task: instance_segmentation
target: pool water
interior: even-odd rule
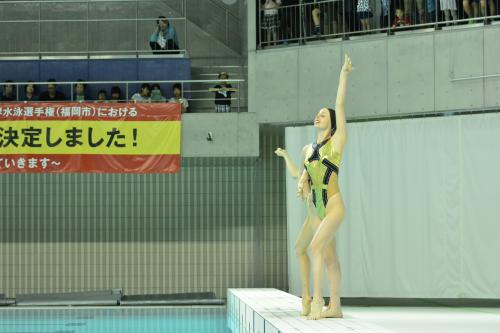
[[[227,327],[226,308],[222,307],[111,307],[89,308],[4,308],[0,308],[0,333],[119,333],[137,332],[160,333],[174,332],[179,333],[227,333],[231,332]]]

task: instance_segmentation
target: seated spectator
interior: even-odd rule
[[[189,107],[189,104],[187,99],[182,97],[182,87],[180,83],[175,83],[172,88],[173,92],[173,97],[170,98],[169,102],[182,104],[181,105],[181,113],[182,113],[186,112],[188,107]]]
[[[0,99],[2,101],[16,101],[16,98],[14,92],[14,86],[13,84],[9,84],[13,82],[12,80],[6,80],[3,89],[3,93]]]
[[[85,92],[86,88],[86,84],[85,84],[83,79],[78,79],[76,84],[74,86],[74,101],[82,102],[86,100],[86,94]]]
[[[159,16],[157,22],[156,20],[157,26],[156,31],[152,33],[149,40],[150,46],[152,50],[160,51],[161,52],[153,52],[154,54],[158,54],[165,53],[161,51],[175,50],[179,49],[177,36],[175,28],[171,26],[168,20],[165,16]]]
[[[158,103],[162,102],[166,102],[166,98],[163,96],[162,95],[161,88],[159,84],[156,83],[151,86],[151,96],[150,98],[151,102],[155,102]]]
[[[114,102],[121,102],[121,90],[119,86],[113,86],[111,89],[111,101]]]
[[[28,83],[30,84],[25,85],[24,89],[25,91],[25,96],[24,101],[38,101],[38,97],[36,94],[36,85],[32,83]],[[31,82],[33,81],[28,81]]]
[[[396,8],[395,15],[395,17],[391,26],[393,28],[399,27],[406,26],[410,25],[410,23],[406,16],[404,11],[400,8]]]
[[[149,84],[147,83],[143,83],[141,86],[140,92],[134,94],[131,98],[134,102],[150,102],[150,91],[151,89]]]
[[[52,78],[48,80],[47,91],[41,93],[39,97],[39,101],[62,101],[66,100],[66,98],[64,94],[58,91],[57,90],[56,79]]]
[[[231,93],[238,91],[229,84],[230,83],[225,82],[221,82],[221,83],[212,88],[208,90],[215,93],[215,112],[231,112]],[[226,72],[222,72],[217,76],[221,80],[227,80],[230,78]]]
[[[104,90],[102,89],[98,91],[97,100],[97,102],[99,102],[103,103],[107,102],[107,92]]]

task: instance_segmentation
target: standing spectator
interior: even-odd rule
[[[304,14],[308,20],[305,24],[307,28],[307,35],[311,34],[315,36],[321,36],[321,22],[320,18],[321,12],[319,4],[316,4],[316,0],[306,0],[305,3],[306,4],[303,8]],[[312,7],[311,15],[307,14]],[[313,3],[312,5],[307,3]]]
[[[280,30],[281,28],[282,37],[285,41],[289,39],[295,39],[299,38],[300,23],[299,6],[299,0],[281,0],[280,15],[280,21],[281,25]]]
[[[83,79],[78,79],[76,84],[74,86],[74,93],[73,100],[75,101],[82,102],[86,100],[86,84],[85,84]]]
[[[278,13],[278,9],[281,4],[281,0],[264,0],[263,6],[264,12],[262,23],[262,27],[266,32],[266,39],[267,45],[271,45],[271,42],[274,46],[278,38],[278,31],[280,24],[279,16]]]
[[[14,90],[13,82],[12,80],[6,80],[3,89],[3,93],[0,99],[2,101],[16,101],[16,96],[15,98]]]
[[[410,23],[407,18],[403,9],[399,8],[396,8],[395,15],[395,17],[391,26],[393,28],[405,26],[408,26]]]
[[[149,84],[147,83],[143,83],[141,86],[140,92],[134,94],[131,98],[134,102],[150,102],[150,94],[151,88]]]
[[[357,13],[361,23],[361,30],[364,31],[370,30],[370,23],[369,21],[373,16],[371,9],[370,10],[369,0],[357,0]]]
[[[156,20],[157,26],[156,31],[151,34],[149,41],[151,49],[160,52],[152,52],[155,54],[160,54],[165,53],[161,51],[179,50],[179,45],[175,28],[171,26],[168,20],[165,16],[159,16],[157,22]],[[169,53],[174,53],[173,51]]]
[[[119,86],[113,86],[111,89],[111,101],[114,102],[120,102],[121,100],[121,90]]]
[[[479,16],[479,8],[478,6],[479,0],[463,0],[463,7],[469,19],[475,18]],[[472,12],[470,4],[472,1]],[[469,23],[473,23],[472,19]]]
[[[344,15],[343,0],[334,0],[333,3],[328,3],[326,4],[327,8],[330,8],[329,14],[327,15],[331,16],[332,24],[333,26],[332,33],[335,34],[343,33],[344,31],[343,26],[344,28]]]
[[[215,112],[231,112],[231,93],[238,91],[232,87],[229,83],[225,82],[221,82],[221,83],[212,88],[208,90],[215,93]],[[217,76],[221,80],[227,80],[230,78],[226,72],[222,72]]]
[[[380,27],[383,28],[387,28],[389,25],[389,7],[388,0],[380,0],[381,8],[380,23]],[[430,1],[435,1],[433,0],[427,0]]]
[[[454,21],[458,19],[457,12],[457,7],[456,0],[440,0],[440,7],[442,12],[444,12],[445,21],[447,22],[446,25],[449,25],[450,17],[450,13],[453,20]]]
[[[480,3],[481,15],[485,17],[488,16],[487,7],[487,0],[480,0]],[[490,11],[490,15],[493,16],[495,15],[495,1],[493,0],[488,0],[488,3]]]
[[[160,84],[156,83],[151,86],[151,92],[150,101],[153,102],[159,103],[166,102],[166,98],[162,95]]]
[[[395,3],[397,7],[401,6],[402,10],[404,7],[405,16],[408,20],[408,21],[413,23],[414,24],[423,24],[426,22],[425,11],[425,1],[427,0],[399,0]],[[417,15],[412,11],[412,7],[414,2],[416,3],[416,6],[418,14],[418,21],[416,16],[413,14]]]
[[[48,80],[47,91],[41,93],[39,97],[39,101],[62,101],[66,100],[66,99],[65,95],[57,90],[56,79],[52,78]]]
[[[169,102],[182,104],[181,105],[181,111],[182,113],[186,112],[189,105],[188,100],[182,96],[182,87],[180,83],[177,83],[172,86],[173,95],[174,96],[169,99]]]
[[[98,102],[104,103],[107,102],[107,94],[105,90],[102,89],[98,91],[97,99],[97,103]]]
[[[24,88],[25,92],[25,97],[24,101],[38,101],[38,97],[36,94],[36,85],[32,83],[28,83]],[[33,81],[28,81],[31,82]]]
[[[434,1],[436,0],[426,0],[427,6],[427,22],[431,23],[437,21],[436,16],[436,4]]]

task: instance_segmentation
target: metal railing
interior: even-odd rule
[[[179,38],[179,50],[171,50],[162,52],[186,54],[188,46],[188,24],[196,19],[195,11],[199,9],[192,4],[188,6],[191,0],[49,0],[21,0],[19,1],[0,1],[0,10],[3,15],[12,19],[0,19],[0,29],[4,34],[4,38],[0,37],[0,56],[38,55],[111,54],[150,54],[149,37],[155,29],[158,15],[165,15],[175,29]],[[228,9],[212,0],[205,0],[205,5],[209,3],[211,7],[218,11],[225,17],[222,36],[213,36],[229,46],[234,43],[230,33],[230,26],[239,25],[238,20]],[[206,25],[210,18],[204,13],[200,13],[199,18],[195,24]],[[194,7],[188,17],[187,7]],[[57,17],[57,12],[69,16]],[[205,31],[211,31],[201,26]],[[121,7],[115,7],[119,3]]]
[[[257,46],[261,48],[266,46],[283,45],[295,42],[301,43],[324,38],[339,38],[346,39],[351,36],[374,33],[383,33],[392,34],[399,31],[427,28],[437,29],[466,24],[487,24],[500,19],[498,12],[500,0],[330,0],[317,1],[313,0],[296,0],[295,4],[283,6],[279,5],[272,5],[268,2],[258,1],[257,6]]]
[[[241,49],[240,28],[240,23],[239,18],[235,15],[227,8],[217,1],[209,0],[186,0],[188,9],[187,17],[190,22],[193,22],[220,41],[231,48],[239,51]],[[212,15],[207,21],[207,13],[217,13],[216,15]]]
[[[217,85],[226,84],[230,84],[236,91],[225,98],[220,98],[219,101],[229,101],[230,106],[230,112],[241,112],[242,99],[241,94],[241,88],[245,80],[239,79],[229,79],[225,80],[166,80],[138,81],[71,81],[49,82],[9,82],[3,83],[3,90],[0,96],[0,103],[23,102],[37,103],[47,101],[27,100],[25,90],[28,85],[34,85],[37,90],[42,86],[54,85],[59,86],[69,86],[69,96],[52,102],[76,101],[75,88],[77,84],[85,84],[86,97],[82,102],[139,102],[132,99],[133,94],[139,93],[141,84],[146,83],[151,84],[158,84],[162,88],[168,87],[170,89],[161,89],[161,95],[166,100],[162,101],[156,101],[149,98],[142,103],[168,102],[173,95],[170,93],[174,84],[181,84],[181,98],[185,99],[189,102],[198,101],[215,101],[214,96],[214,92],[209,90]],[[121,98],[114,100],[98,100],[98,94],[102,89],[103,86],[109,90],[111,86],[115,86],[119,87],[122,94]],[[13,86],[12,95],[5,98],[7,86]],[[195,90],[190,87],[194,84],[202,87]],[[89,90],[97,90],[97,93],[90,96]],[[189,112],[197,111],[190,108]],[[165,90],[170,92],[164,95]]]

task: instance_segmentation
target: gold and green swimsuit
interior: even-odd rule
[[[319,144],[313,143],[312,147],[313,151],[309,158],[307,158],[304,164],[305,170],[307,171],[311,185],[312,195],[312,200],[319,218],[323,219],[326,215],[326,206],[330,197],[339,192],[338,183],[337,179],[333,180],[332,176],[336,178],[338,177],[339,168],[341,160],[341,153],[334,151],[332,139],[330,138]]]

